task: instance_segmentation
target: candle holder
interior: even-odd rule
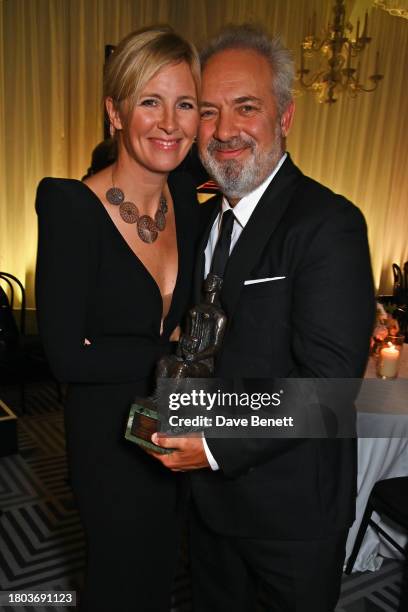
[[[397,378],[398,374],[401,357],[404,341],[404,335],[391,335],[386,337],[379,348],[377,355],[376,370],[377,377],[385,380],[388,379],[393,379]]]

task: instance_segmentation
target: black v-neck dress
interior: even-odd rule
[[[168,177],[175,210],[178,252],[178,276],[169,312],[164,321],[161,336],[162,298],[157,284],[123,238],[97,196],[84,184],[77,180],[45,178],[38,187],[36,206],[39,222],[39,238],[36,281],[36,296],[40,333],[51,367],[59,380],[69,383],[65,412],[65,421],[70,475],[86,534],[88,549],[87,574],[81,609],[93,612],[164,611],[169,609],[170,590],[176,561],[181,507],[184,494],[183,476],[171,473],[133,444],[123,439],[130,403],[135,396],[147,396],[152,390],[154,366],[158,358],[170,350],[169,335],[181,320],[189,305],[199,211],[194,188],[187,174],[175,174]],[[84,346],[85,337],[91,341],[91,346]]]

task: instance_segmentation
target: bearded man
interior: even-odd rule
[[[198,145],[203,165],[224,192],[213,212],[201,244],[196,273],[197,289],[211,270],[224,278],[220,300],[228,318],[228,326],[214,367],[218,378],[358,378],[364,374],[374,316],[374,296],[365,221],[359,210],[344,198],[302,174],[285,151],[285,141],[295,112],[292,97],[293,63],[290,54],[276,38],[270,39],[261,29],[246,25],[229,27],[207,46],[203,53],[201,120]],[[356,440],[349,439],[153,438],[160,446],[177,448],[171,455],[155,455],[169,469],[191,472],[192,519],[191,530],[194,612],[254,612],[258,586],[263,586],[269,612],[331,612],[338,599],[347,532],[354,518],[356,469]]]

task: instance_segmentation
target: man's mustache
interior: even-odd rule
[[[253,139],[244,139],[241,137],[234,137],[227,141],[220,141],[213,138],[208,144],[207,148],[207,152],[211,154],[215,151],[233,150],[243,148],[249,148],[253,151],[255,147],[255,143]]]

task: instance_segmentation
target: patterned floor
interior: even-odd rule
[[[79,589],[85,561],[83,533],[67,479],[62,410],[57,400],[55,387],[44,385],[31,387],[27,394],[26,414],[18,420],[19,454],[0,459],[0,507],[3,512],[0,518],[0,590],[19,590],[28,589],[58,591]],[[341,598],[336,612],[397,612],[402,579],[402,569],[399,563],[388,560],[379,572],[359,574],[344,578]],[[185,567],[181,567],[175,585],[173,603],[173,612],[191,612],[188,578]],[[74,609],[62,607],[0,607],[0,611],[8,612],[30,610],[53,612]],[[18,407],[18,395],[13,389],[1,391],[1,396],[12,409]]]
[[[380,570],[376,572],[368,572],[352,574],[351,576],[345,576],[343,580],[341,597],[335,612],[396,612],[394,611],[405,612],[399,606],[402,581],[402,570],[401,563],[389,560],[385,562]]]
[[[18,422],[19,454],[4,458],[0,462],[0,506],[3,511],[0,521],[0,590],[40,589],[56,591],[78,588],[84,565],[84,544],[83,533],[67,479],[62,410],[56,399],[56,389],[51,386],[36,386],[27,392],[26,413]],[[2,395],[13,409],[18,400],[12,389]],[[55,608],[26,607],[27,610],[60,610],[69,608]],[[13,611],[8,606],[5,611]]]

